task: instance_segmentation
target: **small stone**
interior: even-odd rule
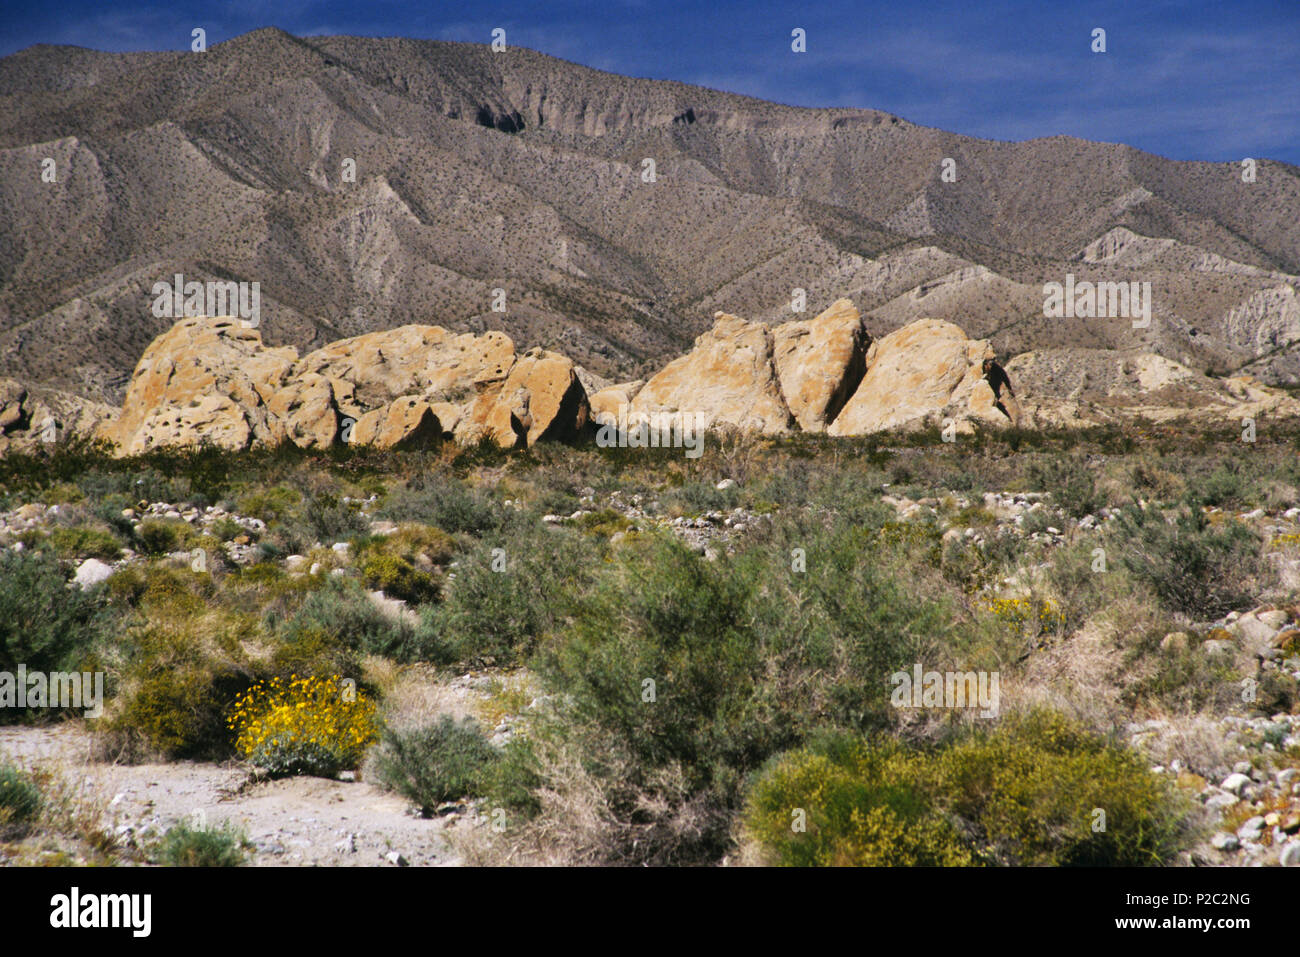
[[[385,855],[384,859],[390,863],[398,867],[405,867],[409,866],[409,861],[402,855],[398,852],[394,851]]]
[[[1258,842],[1262,835],[1265,823],[1265,819],[1261,816],[1256,816],[1251,818],[1239,827],[1236,833],[1238,838],[1244,843],[1249,842],[1253,843]]]
[[[1294,840],[1290,840],[1283,847],[1279,856],[1279,862],[1282,866],[1289,867],[1295,867],[1300,866],[1300,841]]]
[[[1250,778],[1244,774],[1239,772],[1235,772],[1224,779],[1219,786],[1224,790],[1230,792],[1235,795],[1240,795],[1242,790],[1251,783]]]
[[[1208,655],[1214,656],[1225,655],[1230,655],[1234,653],[1234,647],[1232,643],[1228,641],[1219,639],[1212,639],[1204,642],[1202,646],[1203,651]]]
[[[1223,851],[1234,851],[1238,849],[1240,845],[1238,838],[1231,834],[1225,832],[1215,833],[1211,840],[1211,844],[1215,849]]]
[[[84,589],[101,583],[108,579],[113,573],[113,568],[98,559],[90,558],[80,564],[75,573],[73,580],[80,588]]]
[[[1165,635],[1161,642],[1161,649],[1166,652],[1179,652],[1187,650],[1189,638],[1186,632],[1172,632]]]
[[[1253,767],[1249,761],[1240,761],[1234,764],[1233,772],[1237,774],[1250,775]]]
[[[309,574],[313,576],[319,574],[323,567],[320,562],[314,562],[310,567]]]
[[[347,556],[350,551],[350,543],[346,542],[336,542],[331,547],[332,551],[341,556]]]
[[[715,488],[720,491],[729,489],[735,487],[737,483],[733,479],[727,478],[718,482]]]
[[[334,845],[334,850],[338,853],[356,853],[356,843],[354,834],[348,833],[345,838]]]
[[[1273,610],[1269,611],[1261,612],[1256,615],[1257,619],[1275,630],[1281,629],[1287,622],[1289,617],[1286,612],[1279,610]]]

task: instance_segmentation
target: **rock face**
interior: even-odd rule
[[[265,347],[257,330],[245,327],[239,318],[185,318],[151,343],[137,365],[127,391],[121,416],[99,433],[126,454],[137,454],[159,446],[195,446],[205,442],[230,450],[245,448],[253,442],[276,443],[285,437],[284,423],[268,407],[273,397],[289,382],[297,357],[296,349]]]
[[[629,382],[607,386],[589,395],[591,414],[594,421],[603,422],[607,421],[616,422],[630,407],[632,400],[644,385],[644,380],[636,380]]]
[[[403,396],[380,408],[362,415],[356,422],[346,440],[359,445],[373,445],[383,448],[405,448],[426,447],[441,439],[444,433],[443,425],[428,402],[419,396]]]
[[[503,379],[482,376],[475,382],[477,395],[456,428],[458,441],[473,442],[488,436],[502,446],[531,445],[542,439],[566,439],[575,437],[587,424],[590,413],[589,404],[572,362],[560,354],[535,348],[516,361]]]
[[[73,438],[91,437],[101,423],[115,419],[118,410],[80,397],[48,388],[29,389],[17,380],[0,378],[0,454],[10,451],[30,452],[38,447],[47,446]]]
[[[703,429],[725,426],[767,434],[787,433],[795,422],[782,394],[775,363],[774,336],[770,327],[718,312],[712,329],[697,338],[692,352],[675,360],[648,381],[631,402],[628,420],[634,424],[645,421],[660,422],[677,416],[694,417],[690,422]]]
[[[837,416],[859,385],[866,368],[866,353],[872,342],[852,301],[841,299],[813,319],[782,324],[773,330],[776,369],[785,401],[803,431],[823,432]]]
[[[405,395],[423,395],[431,401],[463,402],[473,397],[475,381],[506,377],[516,359],[513,342],[503,333],[495,331],[479,336],[471,334],[454,334],[438,326],[410,325],[333,342],[303,357],[298,373],[314,373],[353,384],[356,402],[369,411]]]
[[[984,376],[983,361],[997,359],[987,340],[970,340],[958,326],[941,320],[921,319],[895,331],[873,343],[866,356],[867,370],[858,388],[827,431],[832,435],[856,435],[892,429],[916,429],[941,424],[951,417],[958,431],[971,432],[975,420],[994,425],[1011,425],[1011,417],[997,408],[993,389]]]
[[[288,440],[303,448],[324,449],[338,442],[410,447],[450,436],[467,443],[486,436],[506,446],[577,435],[588,423],[589,405],[570,359],[538,349],[517,357],[512,341],[501,332],[455,335],[437,326],[408,326],[334,342],[299,359],[294,350],[266,347],[258,333],[234,318],[186,318],[153,342],[142,357],[129,386],[122,415],[99,432],[125,455],[163,446],[195,446],[206,442],[231,450]]]

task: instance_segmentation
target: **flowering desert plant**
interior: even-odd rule
[[[342,770],[358,767],[368,745],[378,737],[379,729],[375,702],[362,693],[346,687],[337,674],[327,678],[292,676],[287,683],[277,677],[253,685],[233,706],[227,723],[236,736],[235,747],[240,756],[276,776],[303,774],[332,777]]]

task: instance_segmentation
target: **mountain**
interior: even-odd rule
[[[247,34],[200,53],[103,53],[77,48],[37,45],[0,61],[0,375],[118,405],[139,355],[176,320],[152,314],[153,285],[173,278],[260,283],[260,330],[268,345],[311,350],[338,339],[408,324],[436,324],[455,332],[505,331],[519,348],[551,348],[605,379],[647,378],[709,328],[718,310],[773,324],[814,316],[840,297],[853,299],[876,338],[923,316],[950,321],[1006,356],[1063,351],[1154,353],[1201,371],[1246,373],[1272,385],[1300,383],[1300,168],[1259,158],[1256,182],[1244,183],[1237,164],[1172,161],[1128,147],[1060,136],[1018,143],[979,140],[924,127],[872,110],[795,108],[674,82],[620,77],[523,49],[405,39],[294,37],[272,27]],[[1043,284],[1075,280],[1151,282],[1153,306],[1150,327],[1135,329],[1129,319],[1045,318]],[[791,310],[795,288],[806,290],[807,312]],[[40,179],[45,159],[55,160],[56,182]],[[493,311],[495,289],[505,290],[505,312]],[[955,160],[955,183],[941,176],[947,158]]]

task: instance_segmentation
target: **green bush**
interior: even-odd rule
[[[196,826],[184,822],[169,828],[157,847],[155,856],[160,864],[176,867],[232,867],[244,865],[246,861],[245,847],[250,846],[244,834],[226,822],[220,828]]]
[[[180,549],[184,535],[189,530],[185,523],[173,520],[146,519],[135,530],[139,551],[146,555],[155,556],[171,553]]]
[[[1233,519],[1216,528],[1200,510],[1182,511],[1170,522],[1158,510],[1128,506],[1120,512],[1107,540],[1118,549],[1123,565],[1137,580],[1149,586],[1166,610],[1211,620],[1250,603],[1258,592],[1262,568],[1260,539],[1251,529]]]
[[[476,721],[469,717],[458,723],[449,715],[443,715],[434,723],[408,730],[385,729],[374,767],[380,783],[411,801],[426,815],[444,802],[482,795],[491,767],[500,757]]]
[[[487,495],[477,489],[467,488],[459,482],[428,475],[419,475],[409,481],[405,487],[391,492],[376,513],[378,518],[402,522],[419,522],[435,526],[453,534],[466,533],[478,536],[499,527],[501,520],[500,510]]]
[[[1150,772],[1138,754],[1097,736],[1055,714],[1040,712],[1006,719],[993,730],[968,731],[932,750],[910,750],[895,741],[868,742],[837,737],[775,760],[753,783],[743,816],[744,830],[766,862],[787,865],[883,865],[984,864],[1080,866],[1137,866],[1168,862],[1187,839],[1185,808],[1167,782]],[[791,825],[802,818],[802,831]]]
[[[599,561],[590,540],[578,533],[521,523],[498,541],[485,540],[458,561],[441,605],[427,610],[427,620],[435,633],[441,661],[504,665],[513,663],[529,653],[539,638],[563,620],[574,599],[584,589]]]
[[[130,757],[146,757],[153,753],[168,757],[223,759],[232,753],[225,716],[234,700],[256,679],[262,666],[249,659],[242,646],[255,635],[255,622],[217,610],[187,613],[183,603],[150,604],[148,614],[127,629],[116,651],[122,660],[111,676],[119,691],[95,730]]]
[[[1055,456],[1039,459],[1032,463],[1029,470],[1030,481],[1036,489],[1050,493],[1055,504],[1068,515],[1076,519],[1094,513],[1106,504],[1105,498],[1098,489],[1095,477],[1084,458],[1073,456]]]
[[[440,588],[436,580],[428,573],[417,569],[408,561],[393,554],[371,554],[362,561],[360,572],[368,588],[384,591],[384,595],[416,604],[435,602],[440,596]]]
[[[954,824],[936,808],[934,798],[918,771],[916,759],[898,742],[887,741],[873,747],[862,741],[841,740],[823,745],[821,751],[802,751],[776,759],[758,778],[749,796],[742,819],[749,838],[759,845],[764,862],[786,866],[970,866],[983,862]]]
[[[113,535],[103,530],[85,527],[55,528],[50,532],[50,542],[62,558],[76,560],[94,558],[113,561],[120,557],[121,545]]]
[[[31,672],[78,671],[112,633],[112,617],[105,604],[103,588],[83,591],[70,586],[56,559],[48,553],[0,549],[0,671],[14,674],[21,663]],[[15,708],[0,708],[0,724],[29,713]]]
[[[0,764],[0,836],[20,834],[36,820],[44,803],[40,787],[31,776],[11,764]]]
[[[930,537],[897,534],[888,528],[826,527],[820,517],[779,522],[740,556],[707,561],[671,538],[648,536],[616,551],[609,569],[571,611],[569,625],[544,646],[535,663],[548,688],[567,709],[565,728],[589,754],[605,753],[632,769],[606,781],[612,791],[644,787],[654,800],[681,808],[691,805],[709,824],[699,831],[695,847],[677,846],[672,855],[716,860],[726,847],[726,817],[739,803],[743,779],[774,754],[798,745],[820,728],[835,726],[861,731],[891,727],[899,715],[889,702],[889,674],[918,662],[947,662],[953,654],[988,653],[992,662],[1006,649],[972,620],[959,621],[957,603],[944,595],[936,573],[915,558],[932,554]],[[791,556],[795,547],[805,550],[805,570],[793,570]],[[665,793],[657,782],[665,773],[680,783]],[[655,854],[648,840],[638,853]]]
[[[348,578],[331,576],[323,587],[309,594],[296,613],[280,624],[268,621],[275,628],[277,637],[285,646],[312,647],[323,650],[331,647],[340,651],[380,655],[402,662],[431,659],[439,654],[433,635],[424,624],[393,617],[378,608],[360,583]],[[329,669],[347,674],[356,674],[355,666]]]

